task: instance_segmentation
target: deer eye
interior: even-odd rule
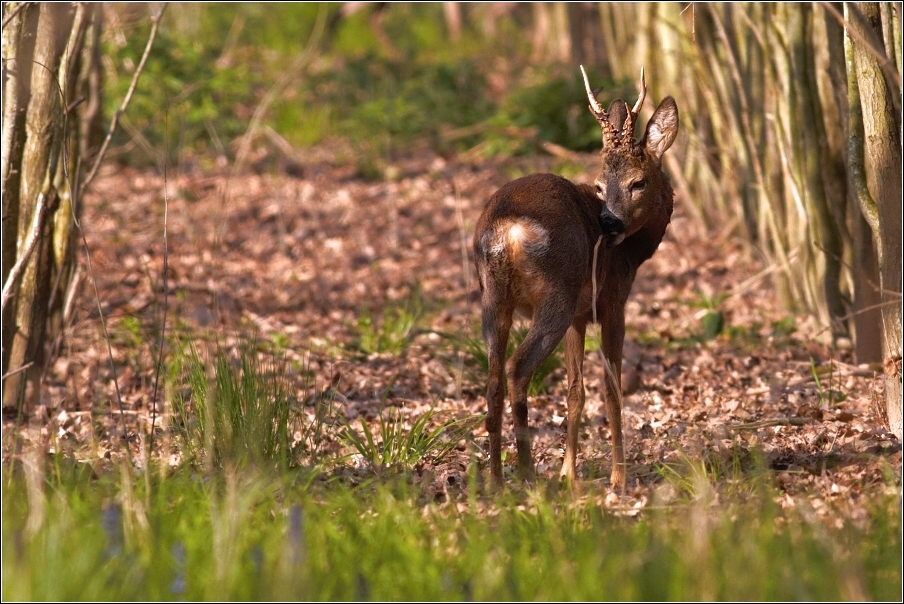
[[[596,184],[595,182],[595,188],[597,197],[601,200],[604,200],[604,192],[601,183],[597,182]]]
[[[633,194],[633,192],[638,192],[642,191],[645,187],[646,183],[645,179],[641,179],[636,181],[630,185],[630,190]]]

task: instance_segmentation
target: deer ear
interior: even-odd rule
[[[673,143],[677,134],[679,122],[678,109],[675,101],[670,95],[660,103],[647,125],[643,143],[647,151],[658,160],[664,153]]]

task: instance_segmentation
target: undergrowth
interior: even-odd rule
[[[484,157],[534,154],[546,142],[582,152],[598,147],[600,133],[594,118],[583,108],[585,95],[580,73],[570,67],[525,63],[527,43],[519,31],[500,31],[494,36],[467,30],[462,40],[451,42],[443,29],[441,7],[427,3],[386,11],[385,31],[393,31],[394,53],[375,37],[367,9],[340,19],[338,5],[285,4],[262,10],[251,3],[213,5],[178,5],[171,8],[145,66],[144,81],[150,84],[136,89],[126,120],[128,126],[116,135],[117,160],[137,166],[183,165],[183,159],[208,167],[232,160],[253,115],[260,110],[261,127],[268,127],[293,146],[306,147],[337,139],[344,141],[364,177],[379,178],[387,161],[425,146],[443,154],[466,151]],[[112,16],[104,47],[108,111],[111,115],[127,89],[145,40],[150,21],[139,7],[109,7]],[[603,85],[602,103],[633,94],[633,83],[604,81],[590,74]],[[275,85],[289,65],[295,65],[297,75],[284,89]],[[486,56],[511,57],[508,61],[487,63]],[[307,51],[309,60],[293,63]],[[327,31],[317,30],[320,22],[328,23]]]
[[[801,600],[896,599],[900,595],[901,525],[899,500],[895,497],[876,497],[865,521],[836,528],[815,520],[805,501],[786,511],[772,502],[772,493],[763,489],[743,502],[700,499],[684,505],[649,510],[634,518],[608,512],[594,497],[576,500],[531,489],[489,495],[470,484],[469,506],[423,504],[417,485],[390,479],[354,487],[301,472],[270,474],[228,466],[202,480],[187,466],[168,475],[153,467],[142,473],[122,464],[117,470],[93,477],[83,464],[57,464],[56,470],[40,469],[40,463],[3,468],[3,600],[243,600],[258,599],[369,600]]]

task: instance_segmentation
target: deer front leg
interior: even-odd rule
[[[619,312],[615,312],[608,319],[601,321],[601,328],[602,350],[605,357],[604,369],[605,373],[604,386],[605,403],[612,439],[612,471],[610,480],[613,487],[624,491],[626,484],[626,461],[623,440],[621,374],[622,350],[625,328],[623,305]]]
[[[573,325],[567,331],[565,337],[565,360],[568,382],[567,407],[567,427],[565,452],[560,477],[569,482],[573,483],[576,475],[576,458],[579,446],[579,431],[585,400],[585,394],[583,382],[583,366],[586,325]]]

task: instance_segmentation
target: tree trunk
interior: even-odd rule
[[[846,172],[848,162],[848,141],[850,131],[844,51],[844,30],[841,24],[825,10],[822,10],[821,35],[816,40],[821,43],[820,61],[817,68],[828,145],[827,168],[823,172],[826,193],[829,197],[833,215],[841,230],[849,226],[849,232],[844,232],[846,244],[850,246],[850,266],[857,268],[848,271],[852,290],[851,306],[856,360],[860,363],[878,363],[882,357],[881,338],[881,305],[878,260],[871,230],[860,211]]]
[[[448,31],[450,40],[455,43],[459,42],[461,38],[462,26],[462,17],[461,6],[459,2],[444,2],[443,7],[446,24]]]
[[[66,290],[74,262],[71,229],[73,213],[72,190],[78,187],[73,175],[79,146],[70,142],[78,129],[79,107],[75,106],[76,90],[75,81],[81,62],[80,58],[93,7],[81,3],[74,5],[46,3],[29,6],[15,15],[3,32],[3,51],[5,62],[14,61],[15,69],[5,73],[3,123],[3,268],[4,286],[3,309],[3,404],[30,411],[39,399],[39,386],[46,358],[47,341],[56,334],[47,334],[47,326],[55,287]]]
[[[845,318],[847,313],[842,301],[841,288],[842,254],[843,246],[838,226],[829,206],[823,180],[823,168],[828,161],[826,136],[823,127],[820,100],[818,95],[812,42],[810,32],[812,28],[812,7],[808,4],[793,4],[788,7],[790,35],[792,76],[797,88],[793,93],[795,119],[791,119],[791,131],[797,146],[795,154],[798,159],[802,188],[810,221],[814,225],[812,236],[823,254],[824,268],[822,278],[823,294],[835,344],[849,340],[849,332]]]
[[[17,258],[17,238],[20,207],[19,198],[22,156],[25,140],[25,121],[30,93],[31,76],[38,12],[37,5],[25,4],[2,31],[3,81],[2,147],[2,280],[5,285]],[[15,314],[15,299],[2,308],[2,375],[7,375],[9,360]],[[11,11],[18,9],[21,3],[9,3],[4,5],[4,21]]]
[[[861,191],[860,197],[865,216],[873,229],[878,244],[882,305],[882,343],[887,420],[891,431],[901,440],[904,427],[902,420],[902,299],[902,149],[894,101],[894,92],[884,76],[877,60],[857,39],[850,41],[854,61],[848,65],[856,74],[856,79],[849,82],[858,88],[863,127],[862,142],[867,191]],[[870,34],[882,40],[883,28],[880,8],[877,3],[856,3],[855,10],[846,10],[852,31],[860,34],[858,39],[868,39]]]

